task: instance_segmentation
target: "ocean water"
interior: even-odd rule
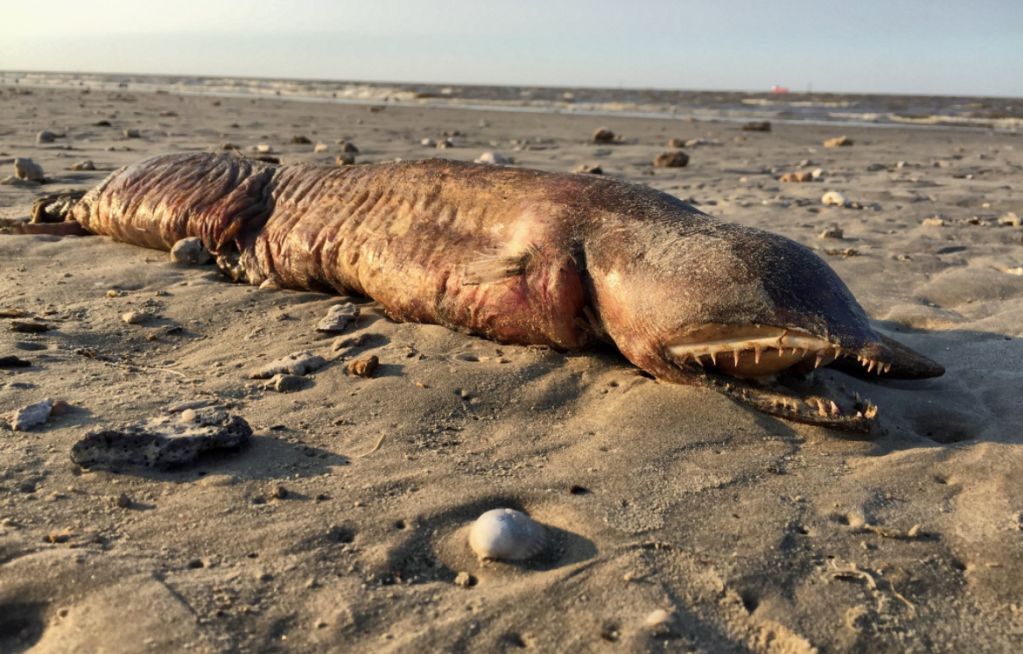
[[[885,125],[919,125],[994,129],[1014,132],[1023,131],[1023,98],[857,94],[696,91],[637,89],[456,85],[154,75],[0,71],[0,87],[39,88],[68,88],[245,97],[273,97],[302,101],[421,106],[443,106],[503,110],[639,116],[700,120],[802,122]]]

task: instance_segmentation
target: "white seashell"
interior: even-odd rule
[[[469,535],[469,545],[480,559],[491,559],[513,561],[520,561],[528,559],[540,553],[547,544],[547,533],[544,527],[522,512],[507,508],[500,508],[485,512],[472,525]]]

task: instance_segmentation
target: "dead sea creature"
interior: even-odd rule
[[[277,167],[230,154],[178,154],[153,157],[115,172],[70,208],[68,223],[30,227],[88,231],[146,247],[168,250],[180,239],[198,236],[230,278],[258,285],[269,279],[288,289],[324,289],[373,297],[395,321],[434,323],[508,343],[547,345],[573,351],[600,341],[612,343],[629,361],[662,381],[712,387],[759,410],[794,420],[858,431],[868,431],[878,410],[870,402],[845,396],[812,378],[813,369],[827,364],[866,378],[921,378],[942,375],[943,367],[876,331],[843,282],[815,253],[787,238],[745,226],[720,222],[664,192],[607,178],[439,160],[335,168],[298,164]]]
[[[498,508],[483,513],[471,526],[469,536],[469,544],[474,553],[482,560],[524,561],[538,555],[547,545],[547,533],[545,528],[524,513],[510,508]]]

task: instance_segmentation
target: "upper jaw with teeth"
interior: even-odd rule
[[[868,371],[880,375],[890,371],[891,363],[867,357],[801,330],[754,325],[744,327],[709,325],[672,340],[665,347],[673,361],[681,366],[691,361],[701,366],[710,365],[720,372],[743,378],[765,377],[798,365],[803,369],[829,364],[842,357],[854,358]]]

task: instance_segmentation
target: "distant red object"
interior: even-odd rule
[[[789,88],[777,85],[773,85],[771,88],[771,93],[782,94],[786,94],[790,92]]]

